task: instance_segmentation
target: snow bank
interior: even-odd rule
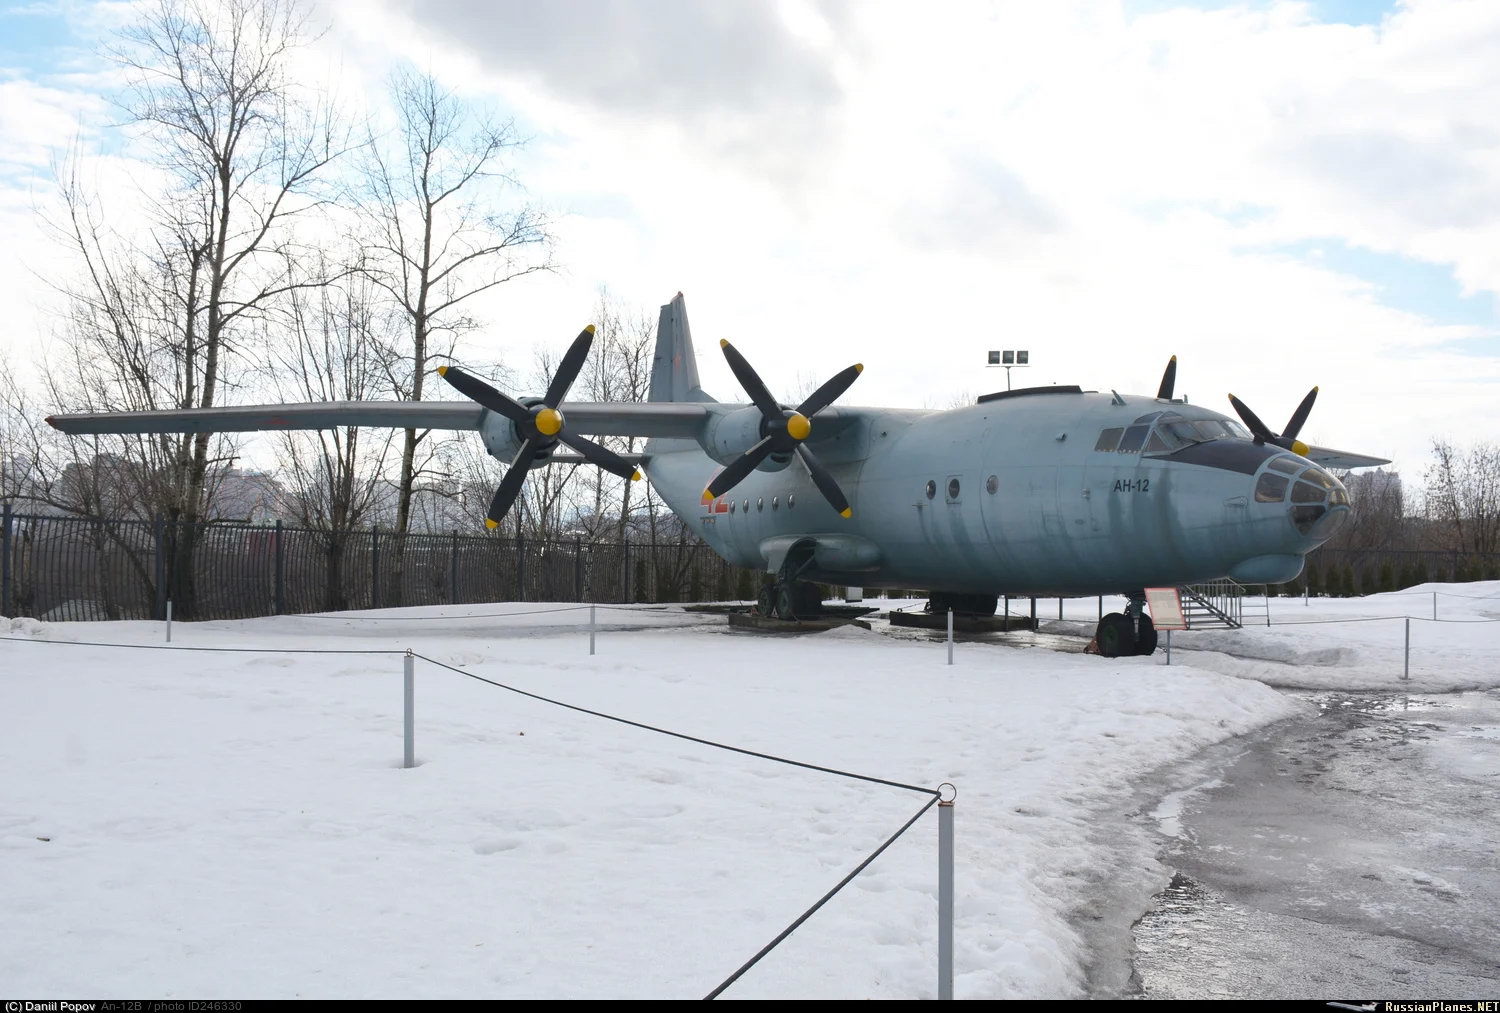
[[[8,773],[0,804],[0,990],[12,994],[107,994],[164,997],[698,997],[720,982],[917,810],[922,796],[697,746],[547,705],[419,663],[416,770],[401,770],[400,655],[263,654],[151,651],[0,641],[0,761]],[[958,786],[957,994],[964,997],[1078,996],[1088,952],[1081,930],[1123,869],[1148,877],[1148,858],[1097,830],[1099,813],[1119,808],[1141,776],[1212,743],[1295,713],[1299,706],[1261,683],[1205,669],[1214,652],[1113,660],[983,644],[960,644],[951,668],[941,644],[899,641],[855,629],[792,639],[728,633],[722,619],[670,609],[600,615],[599,655],[587,656],[586,612],[485,606],[176,626],[173,646],[415,651],[527,690],[734,745],[916,784]],[[935,991],[935,817],[931,814],[726,995],[740,997],[931,997]],[[27,627],[26,637],[160,643],[161,623],[123,622]],[[1316,651],[1348,647],[1289,632]]]

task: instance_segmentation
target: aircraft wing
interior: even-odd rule
[[[55,428],[70,435],[111,434],[233,432],[323,429],[351,426],[460,430],[479,430],[488,411],[469,401],[397,402],[366,401],[218,407],[193,409],[54,415],[46,420]],[[581,402],[560,404],[571,433],[694,439],[709,412],[702,403],[601,403]]]
[[[1317,446],[1310,446],[1306,457],[1317,464],[1336,469],[1350,469],[1381,466],[1392,463],[1389,460]]]

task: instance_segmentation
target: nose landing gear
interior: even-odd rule
[[[1108,613],[1099,622],[1094,640],[1090,647],[1104,657],[1136,656],[1149,656],[1157,649],[1158,635],[1150,616],[1145,612],[1145,598],[1132,595],[1125,613]]]

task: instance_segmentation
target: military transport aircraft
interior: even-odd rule
[[[1000,596],[1125,594],[1128,612],[1103,617],[1097,634],[1102,654],[1152,653],[1157,642],[1142,590],[1228,577],[1254,583],[1289,581],[1300,572],[1305,554],[1332,536],[1351,511],[1345,487],[1323,466],[1354,469],[1388,461],[1306,445],[1296,440],[1318,390],[1308,393],[1281,434],[1274,433],[1236,397],[1229,398],[1245,424],[1173,397],[1177,359],[1171,359],[1155,397],[1085,391],[1076,386],[1037,387],[989,394],[971,406],[939,411],[836,406],[864,367],[845,368],[794,408],[777,401],[745,358],[726,340],[720,348],[751,403],[717,403],[701,387],[681,293],[662,308],[647,403],[563,402],[589,351],[592,326],[575,339],[542,398],[513,399],[455,365],[438,371],[470,401],[322,403],[53,416],[48,422],[69,434],[317,429],[351,425],[477,430],[491,456],[511,462],[487,514],[494,528],[517,498],[526,473],[569,447],[585,460],[630,479],[641,477],[635,464],[585,437],[611,434],[648,437],[640,462],[666,503],[727,561],[776,575],[761,594],[761,612],[785,619],[817,607],[808,582],[929,589],[931,609],[992,614]]]

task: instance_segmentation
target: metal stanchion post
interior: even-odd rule
[[[953,611],[950,607],[947,612],[947,664],[951,666],[953,663],[953,640],[954,624]]]
[[[1409,679],[1410,632],[1410,617],[1405,617],[1404,667],[1403,675],[1403,679]]]
[[[596,605],[590,604],[589,631],[589,655],[594,657],[595,653],[596,619]]]
[[[166,602],[165,613],[165,641],[170,644],[172,640],[172,621],[173,607],[172,602],[169,598]]]
[[[1432,594],[1433,610],[1433,618],[1435,622],[1438,617],[1438,593],[1434,591]]]
[[[938,1000],[953,1000],[954,896],[954,812],[955,788],[953,797],[938,800],[939,841],[939,897]]]
[[[1058,619],[1061,621],[1064,617],[1063,611],[1064,605],[1061,595],[1058,599]]]
[[[1102,622],[1102,595],[1097,597],[1097,613],[1098,611],[1097,619]]]
[[[1166,636],[1166,664],[1171,665],[1171,642],[1172,630],[1168,628],[1165,632]]]
[[[404,658],[404,758],[403,767],[408,769],[415,766],[414,755],[414,655],[408,648]]]

